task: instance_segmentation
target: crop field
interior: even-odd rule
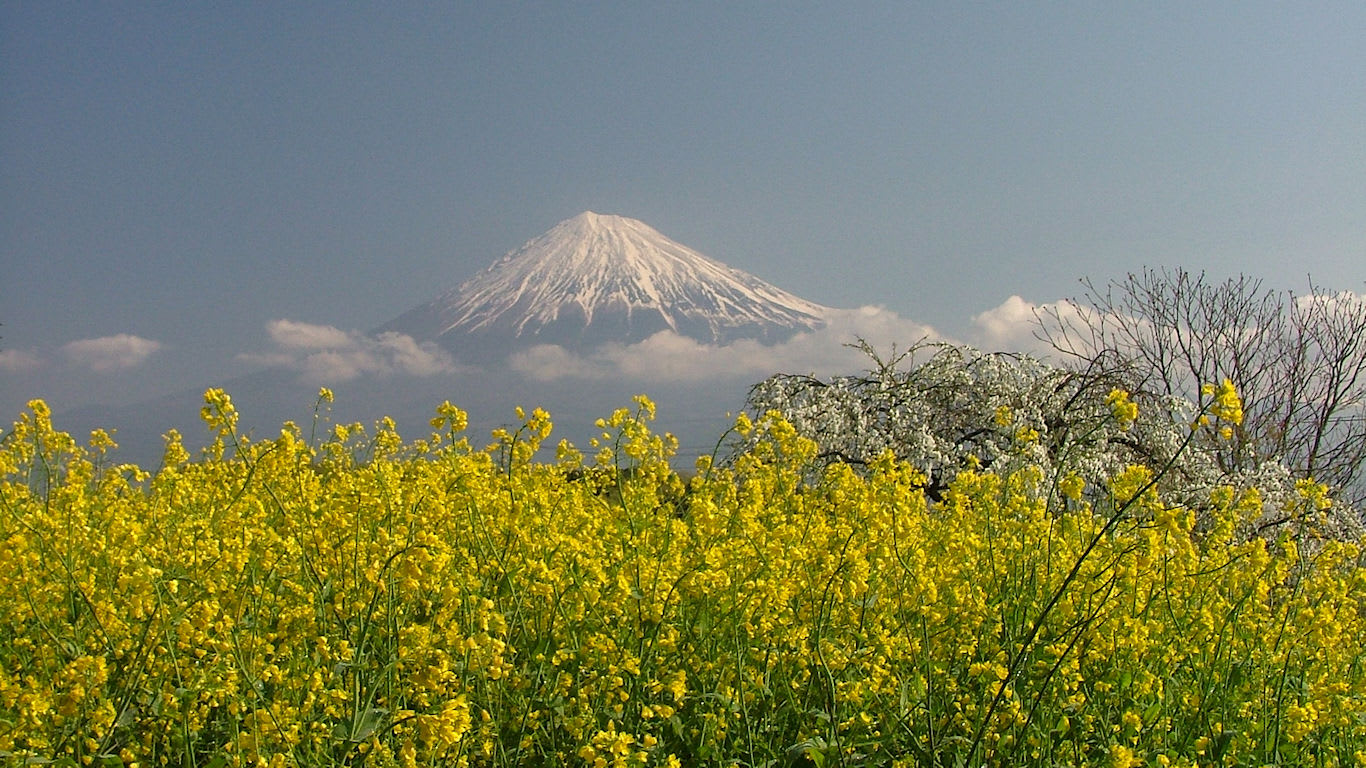
[[[1163,467],[1116,466],[1104,486],[1023,466],[1004,475],[969,467],[932,498],[918,470],[887,455],[870,465],[813,468],[814,445],[777,416],[738,418],[734,435],[745,448],[681,476],[670,464],[673,440],[649,430],[654,407],[645,397],[605,418],[593,445],[552,447],[550,415],[536,410],[487,439],[465,434],[465,414],[444,403],[428,436],[405,440],[385,421],[375,425],[285,424],[276,437],[247,440],[228,395],[211,389],[203,414],[215,442],[192,458],[172,433],[158,469],[121,465],[108,434],[78,441],[58,430],[38,400],[0,438],[0,764],[187,766],[553,766],[1159,766],[1366,765],[1366,571],[1358,544],[1316,535],[1311,521],[1331,503],[1323,487],[1304,481],[1275,536],[1246,533],[1267,512],[1256,489],[1217,488],[1200,510],[1164,503],[1155,482]],[[1239,418],[1226,397],[1206,407],[1205,422]],[[1115,393],[1113,419],[1132,419],[1132,403]]]

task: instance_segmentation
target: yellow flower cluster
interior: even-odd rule
[[[1242,424],[1244,416],[1241,398],[1231,380],[1225,378],[1219,386],[1209,383],[1203,384],[1201,388],[1201,396],[1206,399],[1206,404],[1201,413],[1191,425],[1191,430],[1197,430],[1203,427],[1210,427],[1216,420],[1224,423],[1218,429],[1219,436],[1226,440],[1234,439],[1236,427]]]
[[[1107,398],[1107,402],[1116,421],[1122,430],[1128,430],[1137,419],[1139,410],[1137,405],[1131,400],[1128,392],[1119,388],[1111,390]]]
[[[1225,378],[1220,385],[1206,384],[1202,386],[1202,396],[1212,399],[1209,409],[1213,417],[1234,425],[1240,425],[1243,420],[1243,409],[1241,399],[1232,381]]]
[[[1194,513],[1163,505],[1146,467],[1115,468],[1107,509],[1083,500],[1080,478],[1052,481],[1034,467],[1003,476],[976,469],[960,474],[936,504],[926,500],[921,474],[887,454],[862,474],[838,464],[810,477],[815,447],[774,415],[736,424],[754,447],[723,467],[704,460],[686,480],[669,466],[675,442],[648,429],[654,406],[645,398],[603,420],[591,460],[562,443],[552,464],[535,460],[553,425],[538,409],[480,451],[462,437],[465,413],[443,403],[426,438],[405,443],[386,420],[372,430],[346,424],[316,446],[290,424],[273,440],[252,443],[236,432],[236,413],[226,393],[209,391],[204,413],[216,440],[197,461],[169,434],[166,460],[155,475],[108,462],[108,435],[85,447],[52,427],[46,406],[37,402],[0,441],[0,748],[0,762],[64,760],[80,765],[380,766],[854,764],[1120,765],[1354,764],[1366,750],[1366,573],[1354,544],[1237,538],[1240,525],[1262,514],[1257,493],[1222,489],[1209,500],[1211,525],[1193,533]],[[1301,504],[1318,508],[1322,489],[1306,484]],[[1232,420],[1234,401],[1219,396],[1220,419]],[[1115,417],[1129,416],[1126,397],[1114,397]]]

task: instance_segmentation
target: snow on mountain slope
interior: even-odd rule
[[[478,345],[478,340],[510,344],[551,343],[577,347],[610,341],[633,343],[664,329],[706,343],[723,343],[744,338],[775,341],[824,326],[829,309],[795,296],[742,271],[727,266],[671,240],[640,221],[624,217],[585,212],[563,222],[505,256],[452,291],[401,316],[379,330],[403,332],[420,340],[436,339],[455,352]]]

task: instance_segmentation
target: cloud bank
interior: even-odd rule
[[[826,327],[817,331],[798,334],[776,345],[744,340],[724,345],[707,345],[665,330],[635,344],[606,344],[582,356],[557,345],[540,345],[512,355],[508,362],[514,370],[540,382],[567,379],[607,380],[626,377],[644,381],[697,382],[720,378],[754,379],[778,372],[828,374],[866,368],[868,362],[861,352],[848,346],[862,338],[879,351],[890,351],[893,346],[902,349],[922,339],[943,340],[931,326],[904,319],[881,307],[868,306],[852,310],[834,310]]]
[[[70,363],[102,373],[134,368],[145,362],[151,355],[162,347],[160,342],[129,334],[117,335],[73,341],[61,347],[61,353]]]
[[[448,353],[431,343],[420,343],[405,334],[386,332],[373,337],[353,331],[344,331],[329,325],[320,325],[280,318],[267,324],[267,333],[275,349],[269,352],[238,355],[238,360],[297,371],[303,379],[315,383],[344,382],[366,375],[388,376],[403,375],[423,377],[456,371],[456,365]]]
[[[779,372],[826,375],[867,370],[869,362],[862,352],[849,346],[862,338],[884,357],[921,341],[970,344],[982,350],[1017,352],[1046,357],[1055,353],[1048,343],[1037,337],[1040,316],[1076,323],[1083,319],[1086,309],[1068,301],[1034,303],[1014,294],[997,306],[972,316],[966,339],[951,338],[926,325],[877,306],[833,311],[826,327],[818,331],[798,334],[780,344],[741,341],[721,346],[706,345],[666,330],[636,344],[607,344],[587,354],[577,354],[557,345],[541,345],[512,355],[508,361],[515,370],[540,382],[562,379],[606,380],[627,377],[648,381],[698,381],[730,377],[754,380]]]
[[[713,379],[755,380],[780,372],[828,375],[866,370],[871,363],[853,344],[863,339],[884,357],[922,341],[968,343],[981,349],[1047,355],[1053,350],[1036,336],[1039,315],[1055,313],[1065,320],[1080,320],[1085,310],[1068,301],[1034,303],[1014,294],[997,306],[972,316],[966,339],[949,338],[932,327],[879,306],[832,310],[824,329],[801,333],[775,345],[747,339],[723,345],[708,345],[666,330],[631,344],[610,343],[582,354],[557,345],[539,345],[510,354],[507,362],[514,371],[535,381],[632,379],[644,382],[703,382]],[[419,342],[408,335],[390,332],[374,336],[296,320],[277,319],[265,326],[273,350],[237,356],[244,361],[297,371],[302,378],[314,383],[349,381],[365,375],[383,376],[400,375],[424,377],[462,370],[448,352],[432,342]]]

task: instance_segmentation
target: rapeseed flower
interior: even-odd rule
[[[1240,425],[1243,420],[1243,409],[1241,399],[1232,381],[1226,378],[1217,387],[1213,384],[1203,384],[1201,394],[1212,399],[1208,409],[1211,415],[1216,418],[1234,425]]]
[[[1111,390],[1107,398],[1107,404],[1110,408],[1113,417],[1122,430],[1128,430],[1138,418],[1138,406],[1131,400],[1128,392],[1117,388]]]
[[[833,759],[1018,765],[1194,765],[1198,761],[1351,763],[1366,744],[1364,651],[1366,582],[1357,545],[1240,535],[1268,513],[1310,519],[1332,504],[1326,488],[1304,481],[1290,502],[1227,486],[1207,493],[1201,516],[1159,493],[1152,466],[1107,466],[1108,485],[1080,472],[1046,473],[1029,452],[943,477],[942,501],[927,498],[928,475],[885,451],[861,471],[838,465],[812,472],[816,446],[776,414],[736,423],[753,450],[736,461],[703,462],[686,482],[669,469],[674,442],[648,429],[653,404],[643,399],[601,421],[604,463],[563,445],[550,466],[536,463],[534,447],[551,435],[550,415],[533,408],[482,452],[457,439],[465,414],[447,403],[437,409],[439,439],[405,444],[391,424],[341,426],[315,447],[290,426],[259,444],[238,436],[232,400],[211,390],[205,403],[212,432],[234,449],[191,461],[173,433],[161,471],[146,477],[99,459],[105,440],[82,447],[55,430],[39,404],[0,443],[0,576],[0,750],[6,760],[245,765],[704,764],[782,762],[798,752]],[[1233,401],[1214,391],[1218,420],[1232,423]],[[1125,398],[1093,418],[1134,418]],[[1010,426],[1038,423],[1023,408],[1011,413]]]

